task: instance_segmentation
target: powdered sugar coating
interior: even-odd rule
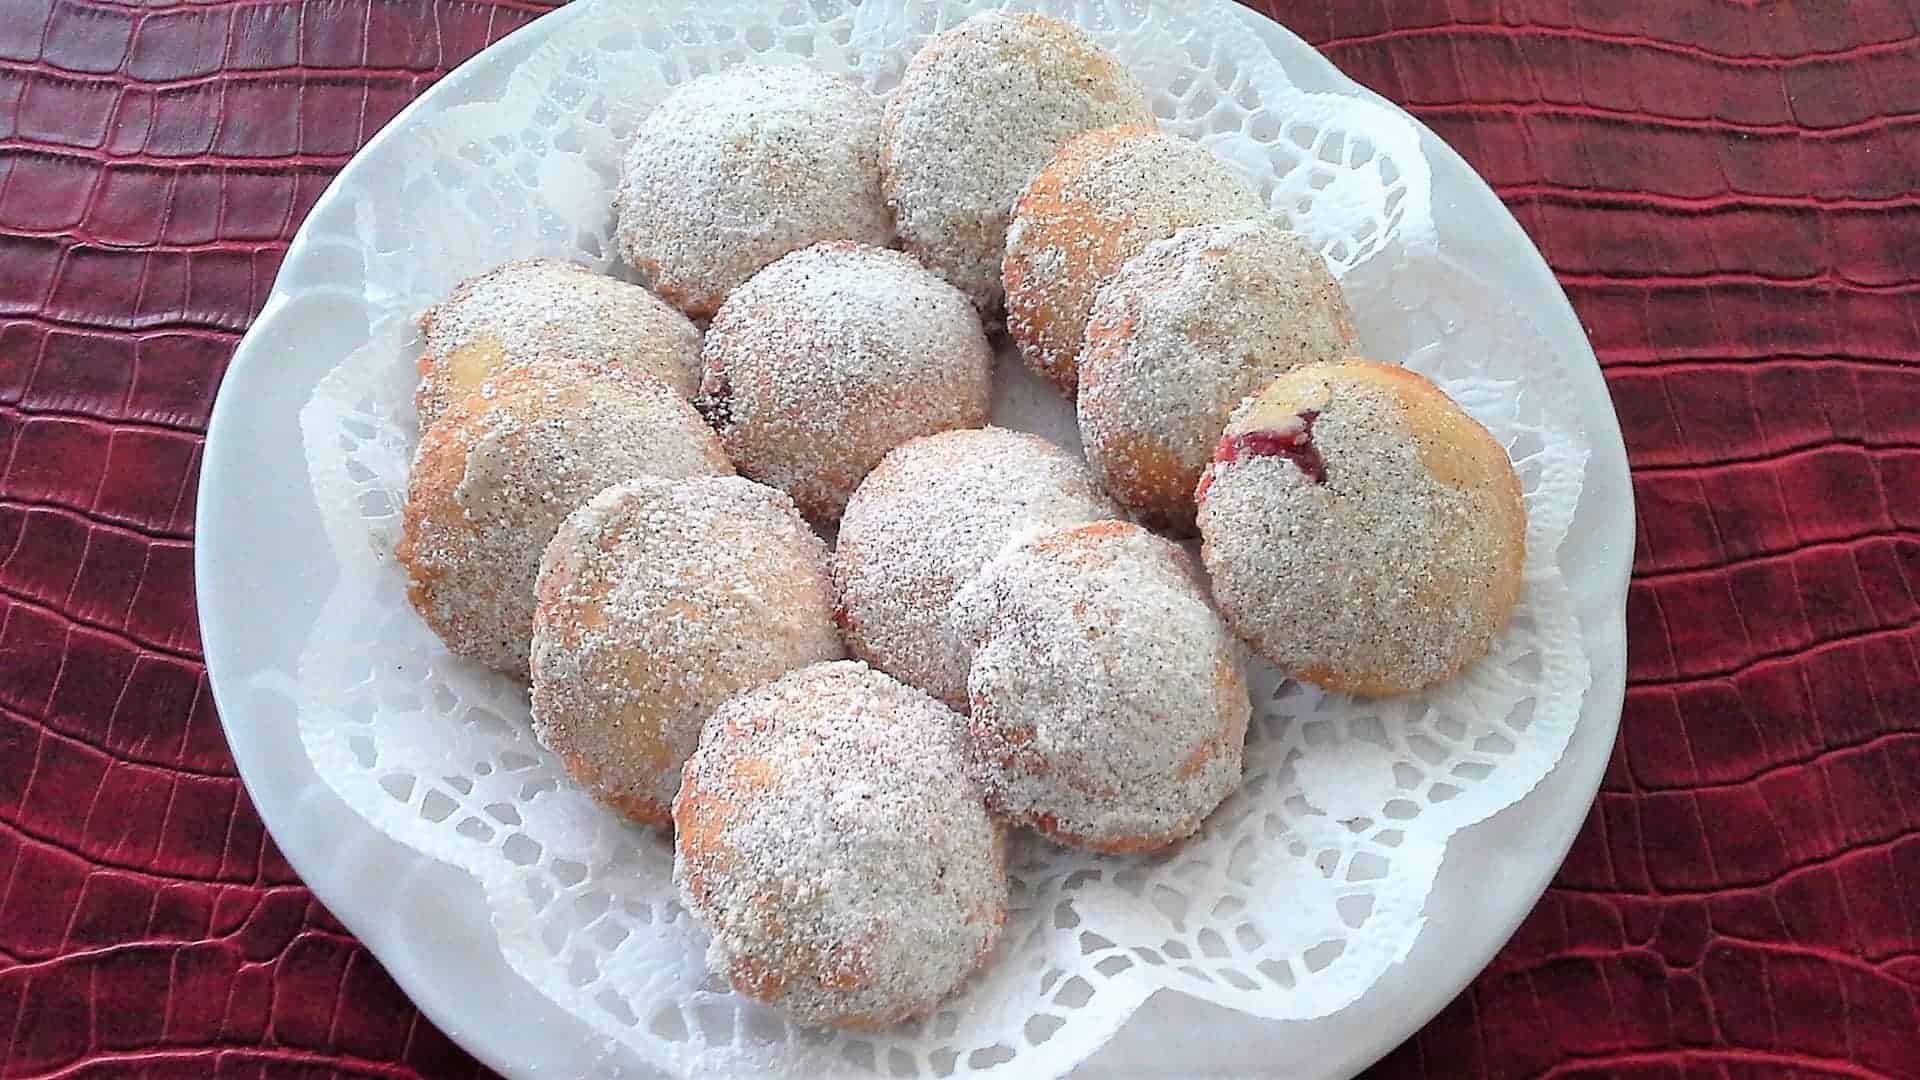
[[[1202,483],[1198,522],[1218,604],[1235,630],[1283,671],[1332,690],[1370,696],[1405,693],[1442,681],[1489,651],[1518,598],[1527,522],[1520,484],[1502,445],[1431,383],[1398,366],[1356,361],[1296,368],[1237,409]],[[1306,434],[1325,478],[1319,483],[1290,456],[1241,452],[1239,439]]]
[[[1233,406],[1287,371],[1304,364],[1336,361],[1349,353],[1356,339],[1350,308],[1321,256],[1276,218],[1264,217],[1185,228],[1129,260],[1099,290],[1086,331],[1076,408],[1089,464],[1108,492],[1152,526],[1185,536],[1194,529],[1194,488],[1212,456]]]
[[[708,721],[675,803],[676,843],[674,877],[686,904],[712,932],[707,964],[743,993],[776,1006],[802,1023],[874,1028],[924,1014],[953,992],[989,955],[1006,915],[1008,891],[1003,830],[990,818],[965,767],[958,717],[931,698],[858,662],[810,666],[726,703]]]
[[[416,400],[421,428],[430,425],[449,405],[475,391],[492,373],[522,367],[548,367],[582,363],[656,378],[682,397],[692,397],[698,377],[699,331],[682,314],[645,289],[559,258],[529,258],[511,261],[460,282],[445,300],[423,312],[420,321],[426,347],[419,361],[421,380]]]
[[[1128,522],[1102,522],[1038,534],[1005,550],[958,592],[949,613],[955,634],[971,655],[968,679],[970,754],[987,790],[990,809],[1068,844],[1106,852],[1151,851],[1189,835],[1240,784],[1243,745],[1251,708],[1239,644],[1209,603],[1190,555],[1172,543]]]
[[[1000,265],[1011,208],[1023,188],[1073,134],[1114,124],[1153,122],[1144,87],[1078,27],[1040,14],[981,13],[931,39],[912,59],[889,103],[883,124],[883,187],[908,250],[969,295],[983,312],[997,311],[1002,295]]]
[[[889,450],[913,437],[984,424],[988,418],[993,355],[976,311],[962,293],[900,252],[834,241],[787,255],[734,291],[715,318],[705,342],[701,408],[714,420],[731,457],[743,474],[787,491],[810,519],[837,521],[854,489]]]
[[[1006,291],[1007,328],[1028,364],[1070,394],[1076,389],[1083,334],[1098,290],[1129,259],[1184,227],[1241,220],[1266,211],[1258,196],[1218,158],[1193,141],[1147,126],[1123,126],[1091,131],[1071,139],[1020,195],[1007,233],[1002,272]]]
[[[640,822],[668,827],[682,766],[695,747],[704,721],[724,700],[809,664],[842,658],[845,652],[832,618],[827,549],[784,494],[740,477],[724,476],[682,480],[632,479],[603,491],[568,516],[545,551],[537,584],[531,659],[534,732],[595,795]]]
[[[697,78],[674,91],[644,120],[625,156],[615,199],[616,239],[621,255],[661,295],[694,317],[711,316],[732,289],[783,255],[821,241],[845,239],[886,247],[894,237],[891,216],[879,190],[880,100],[847,80],[802,66],[765,66],[748,64]]]
[[[638,475],[678,477],[727,474],[732,470],[716,437],[689,403],[654,379],[573,368],[509,370],[490,380],[480,392],[452,406],[423,436],[413,464],[397,557],[408,570],[410,601],[455,654],[524,678],[528,672],[535,581],[542,553],[567,514],[606,487]]]
[[[1118,517],[1118,511],[1076,457],[1036,436],[995,428],[946,432],[910,441],[890,453],[857,489],[842,519],[833,565],[841,626],[852,654],[960,709],[966,708],[966,662],[946,626],[947,609],[956,591],[1009,543],[1033,531]]]

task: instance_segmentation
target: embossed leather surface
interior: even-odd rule
[[[1554,888],[1488,972],[1376,1075],[1920,1076],[1920,320],[1920,11],[1888,2],[1600,4],[1550,0],[1278,0],[1257,4],[1437,129],[1494,184],[1550,260],[1594,339],[1627,437],[1640,516],[1623,730],[1605,788]],[[227,755],[199,657],[189,557],[200,437],[227,356],[267,292],[285,244],[328,179],[379,126],[447,69],[543,10],[514,2],[227,0],[151,3],[3,0],[0,35],[0,1076],[465,1076],[485,1073],[416,1013],[372,959],[304,890],[264,833]]]

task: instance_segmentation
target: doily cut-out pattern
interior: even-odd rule
[[[1108,0],[1009,5],[1071,17],[1120,54],[1150,87],[1162,122],[1215,148],[1325,253],[1345,281],[1368,354],[1404,360],[1441,384],[1509,446],[1522,478],[1531,517],[1522,605],[1494,655],[1429,695],[1377,704],[1323,695],[1257,668],[1245,784],[1191,841],[1155,858],[1100,859],[1024,837],[1015,844],[1013,907],[997,961],[929,1019],[879,1034],[852,1035],[796,1028],[703,972],[704,936],[673,894],[668,843],[596,807],[530,735],[524,688],[451,657],[408,607],[392,551],[412,446],[413,315],[466,275],[511,257],[541,253],[608,265],[613,167],[636,120],[675,84],[733,62],[802,59],[885,90],[924,37],[986,5],[829,0],[773,6],[717,1],[682,19],[627,4],[584,0],[493,99],[434,111],[394,130],[387,173],[348,175],[347,211],[316,218],[307,248],[316,268],[288,267],[287,291],[326,279],[326,259],[352,260],[363,294],[330,298],[369,327],[369,340],[323,379],[300,417],[311,482],[342,571],[302,657],[297,685],[302,740],[318,772],[351,807],[398,841],[467,870],[483,885],[504,957],[532,986],[671,1074],[1052,1075],[1095,1051],[1153,990],[1170,987],[1260,1017],[1306,1019],[1347,1007],[1412,947],[1449,835],[1522,798],[1557,762],[1578,715],[1589,672],[1556,555],[1578,498],[1588,450],[1548,342],[1434,243],[1426,166],[1414,128],[1392,111],[1355,97],[1303,94],[1226,8]],[[994,417],[1077,448],[1070,407],[1015,363],[1002,363]]]

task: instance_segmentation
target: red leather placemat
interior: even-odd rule
[[[1634,467],[1641,530],[1629,616],[1631,689],[1606,787],[1553,890],[1490,969],[1427,1029],[1378,1068],[1379,1076],[1920,1074],[1920,322],[1920,13],[1894,2],[1574,4],[1566,0],[1281,1],[1261,4],[1355,76],[1425,119],[1487,175],[1547,255],[1589,330],[1612,389]],[[484,1072],[418,1015],[371,958],[303,889],[265,835],[227,756],[199,658],[189,564],[199,438],[227,355],[263,299],[288,239],[330,176],[388,118],[448,68],[542,10],[510,2],[219,0],[189,4],[8,0],[0,12],[0,988],[0,1076],[472,1075]]]

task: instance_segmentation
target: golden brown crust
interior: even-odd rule
[[[690,318],[708,320],[716,314],[724,298],[722,293],[701,291],[675,281],[663,279],[660,261],[644,256],[635,256],[630,259],[630,266],[644,279],[653,283],[651,287],[656,294]]]
[[[708,963],[744,994],[778,1007],[799,1022],[857,1029],[881,1027],[930,1012],[990,955],[1005,917],[1007,893],[1005,831],[989,817],[967,774],[958,739],[958,718],[926,696],[857,663],[814,665],[729,701],[708,722],[676,794],[676,878],[688,907],[712,932]]]
[[[1107,437],[1102,487],[1131,508],[1143,524],[1178,538],[1193,534],[1193,493],[1205,466],[1198,470],[1187,467],[1165,446],[1144,433],[1123,433]]]
[[[731,292],[710,328],[703,351],[702,400],[741,473],[787,492],[811,521],[837,522],[852,492],[891,449],[918,436],[983,425],[989,417],[993,355],[976,310],[964,294],[902,253],[851,242],[828,242],[786,255]]]
[[[849,80],[811,67],[748,61],[695,77],[676,87],[643,118],[622,157],[615,202],[615,243],[624,261],[662,297],[693,318],[714,316],[730,293],[763,268],[792,252],[826,240],[853,239],[884,247],[893,241],[892,223],[879,188],[880,101]]]
[[[637,793],[620,791],[604,781],[593,757],[587,754],[556,750],[566,770],[575,780],[593,791],[596,799],[637,823],[665,830],[673,829],[673,818],[671,806],[653,798]]]
[[[695,749],[703,722],[725,700],[807,664],[840,658],[844,648],[831,622],[826,548],[782,493],[739,477],[709,477],[674,481],[640,477],[602,491],[568,517],[546,549],[536,590],[532,655],[532,708],[535,733],[599,799],[648,824],[666,826],[686,757]]]
[[[1316,415],[1323,430],[1328,409],[1354,409],[1364,402],[1388,420],[1366,437],[1377,441],[1328,450],[1333,485],[1304,488],[1297,510],[1312,514],[1307,543],[1318,545],[1301,565],[1313,566],[1347,543],[1359,543],[1353,531],[1405,530],[1428,553],[1406,566],[1374,566],[1356,578],[1358,594],[1323,597],[1323,603],[1362,614],[1396,596],[1404,598],[1374,612],[1376,625],[1350,631],[1370,634],[1391,621],[1401,627],[1378,640],[1379,652],[1355,648],[1344,634],[1323,629],[1339,620],[1266,613],[1266,593],[1280,594],[1290,583],[1258,576],[1262,558],[1285,555],[1247,545],[1231,519],[1210,518],[1222,494],[1220,470],[1234,460],[1225,451],[1202,483],[1213,483],[1202,518],[1206,554],[1223,612],[1253,647],[1296,677],[1332,691],[1363,697],[1395,696],[1443,682],[1486,654],[1520,598],[1527,518],[1521,483],[1503,446],[1437,386],[1404,367],[1350,358],[1337,363],[1304,366],[1280,377],[1234,415],[1223,444],[1254,433],[1297,430],[1303,417]],[[1364,475],[1344,487],[1340,471],[1369,445],[1388,455],[1396,441],[1433,494],[1408,502],[1434,508],[1396,522],[1397,506],[1360,506],[1368,497]],[[1237,479],[1236,511],[1246,513],[1247,481]],[[1383,575],[1401,584],[1378,591],[1363,583]],[[1308,637],[1315,626],[1326,635],[1317,646]],[[1390,663],[1393,654],[1418,663]],[[1348,663],[1328,658],[1348,654]]]
[[[1080,193],[1077,183],[1102,154],[1116,147],[1157,133],[1151,125],[1119,125],[1085,133],[1066,143],[1053,161],[1035,177],[1015,205],[1014,222],[1002,268],[1009,327],[1020,326],[1015,335],[1036,370],[1069,395],[1076,389],[1079,340],[1098,285],[1133,253],[1122,251],[1122,235],[1102,217],[1112,209],[1094,204]],[[1041,260],[1059,260],[1058,266],[1035,266]]]
[[[443,301],[424,312],[418,320],[426,345],[418,361],[419,382],[414,399],[422,428],[429,426],[450,406],[476,392],[496,373],[521,367],[555,368],[583,363],[602,370],[655,377],[681,397],[692,397],[698,375],[699,332],[685,317],[645,289],[561,259],[529,258],[511,261],[460,282]]]
[[[1337,360],[1351,351],[1355,333],[1343,293],[1319,254],[1277,220],[1264,216],[1182,229],[1125,262],[1098,290],[1080,354],[1077,420],[1089,463],[1107,491],[1139,520],[1173,536],[1188,536],[1194,532],[1196,486],[1212,458],[1233,407],[1277,376],[1301,364]]]
[[[955,636],[969,651],[969,749],[993,810],[1010,823],[1029,826],[1067,845],[1108,852],[1150,851],[1191,834],[1239,783],[1250,703],[1241,668],[1242,651],[1207,599],[1188,553],[1132,522],[1104,521],[1035,534],[1006,549],[954,597],[948,620]]]
[[[708,875],[730,871],[738,858],[724,838],[727,831],[738,818],[744,801],[760,797],[776,781],[772,766],[761,757],[743,757],[733,764],[727,782],[702,784],[697,770],[683,768],[683,781],[673,801],[670,821],[682,866],[683,885],[697,904],[706,902]]]
[[[567,513],[606,486],[639,475],[714,475],[732,472],[717,437],[687,402],[650,377],[608,372],[588,363],[505,369],[489,378],[481,391],[455,404],[424,432],[412,469],[396,557],[407,571],[409,600],[455,654],[524,678],[527,672],[536,576],[541,554]]]
[[[928,692],[954,709],[967,709],[966,668],[944,630],[947,607],[957,589],[1009,541],[1026,531],[1118,517],[1118,512],[1076,457],[1037,436],[990,427],[946,432],[909,441],[891,452],[867,477],[848,504],[834,556],[839,621],[852,654]]]
[[[1340,375],[1374,386],[1393,395],[1414,438],[1418,456],[1436,481],[1450,488],[1474,494],[1495,534],[1503,539],[1499,546],[1505,558],[1496,577],[1485,583],[1488,609],[1497,613],[1495,622],[1504,624],[1520,593],[1527,521],[1522,485],[1505,449],[1493,435],[1433,382],[1401,365],[1350,357],[1335,366]],[[1391,680],[1346,680],[1351,687],[1328,687],[1366,697],[1406,692],[1412,688],[1395,688]],[[1290,403],[1276,397],[1275,404],[1289,415],[1310,405],[1304,399]],[[1247,424],[1235,423],[1229,432],[1247,431]],[[1451,588],[1438,591],[1451,595],[1462,590]]]
[[[1137,526],[1122,520],[1105,520],[1057,530],[1037,537],[1029,542],[1033,551],[1062,556],[1064,564],[1084,569],[1092,569],[1115,562],[1117,554],[1107,543],[1113,540],[1129,536],[1136,532]]]
[[[933,37],[910,60],[881,120],[880,180],[906,251],[964,291],[984,314],[996,312],[1002,299],[1001,266],[1010,211],[1024,186],[1074,134],[1114,123],[1151,123],[1152,112],[1143,88],[1120,62],[1075,26],[1045,15],[983,12]]]
[[[1127,260],[1184,227],[1246,218],[1264,210],[1257,196],[1203,147],[1147,124],[1122,124],[1084,132],[1066,143],[1055,158],[1032,179],[1016,203],[1002,264],[1008,329],[1029,365],[1069,395],[1076,390],[1082,341],[1097,291]]]

